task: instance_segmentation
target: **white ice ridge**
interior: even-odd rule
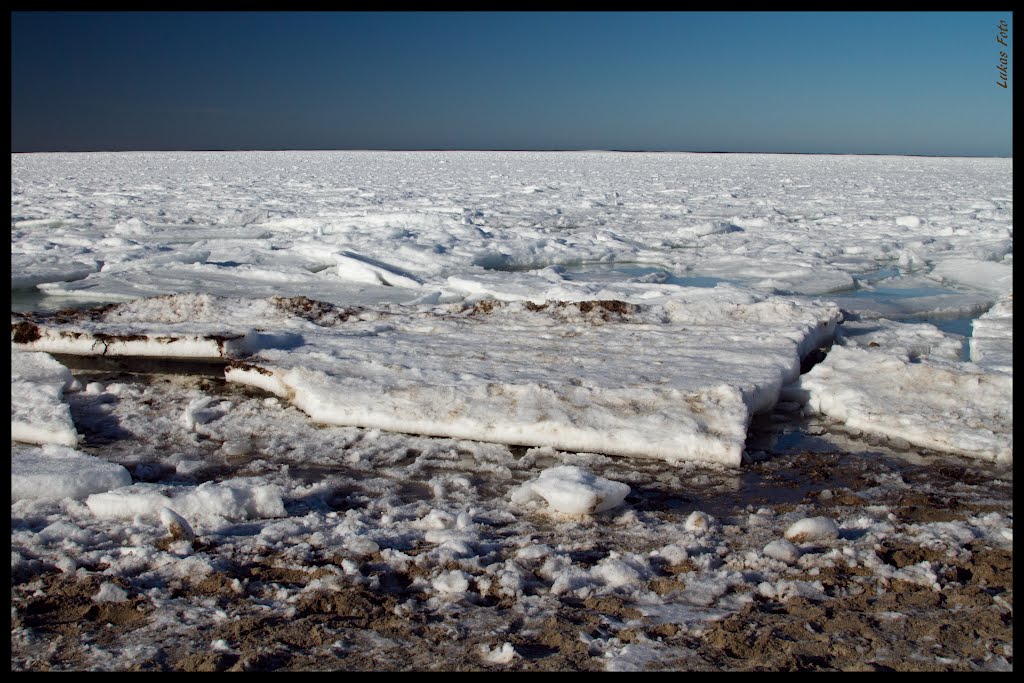
[[[1013,410],[1012,405],[1013,376],[1002,372],[988,372],[973,363],[954,363],[940,359],[923,358],[915,362],[902,355],[894,355],[879,348],[850,348],[836,345],[826,359],[800,378],[799,386],[806,392],[808,408],[843,423],[848,428],[904,441],[915,446],[981,459],[1002,462],[1012,461]]]
[[[12,348],[11,355],[11,438],[15,441],[36,444],[57,444],[65,446],[75,446],[79,439],[71,414],[69,405],[63,400],[63,393],[74,381],[70,370],[46,353],[17,351]]]
[[[725,289],[694,289],[658,304],[599,301],[534,303],[485,301],[418,308],[396,306],[358,311],[300,299],[241,300],[199,295],[166,296],[121,305],[60,324],[38,322],[31,349],[61,347],[65,353],[97,353],[90,341],[103,334],[108,352],[162,355],[178,334],[190,341],[181,347],[207,358],[213,351],[194,342],[198,338],[224,339],[213,357],[241,360],[226,370],[227,380],[253,385],[286,398],[318,422],[520,445],[671,460],[701,460],[739,466],[750,415],[774,406],[782,386],[798,377],[801,356],[830,338],[841,315],[836,305]],[[132,347],[117,348],[114,338],[131,339]],[[75,352],[61,340],[74,338]]]

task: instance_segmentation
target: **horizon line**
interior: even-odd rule
[[[132,153],[165,152],[367,152],[495,152],[566,153],[572,152],[585,153],[698,154],[752,154],[775,155],[836,156],[886,156],[944,158],[1000,158],[1013,159],[1012,154],[998,155],[964,154],[937,154],[902,152],[834,152],[752,151],[647,149],[555,148],[432,148],[426,147],[418,148],[212,148],[186,149],[173,148],[157,149],[101,149],[69,150],[63,149],[12,151],[11,154],[21,154]]]

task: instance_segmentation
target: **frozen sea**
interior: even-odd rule
[[[16,668],[189,668],[174,658],[187,650],[215,668],[385,668],[530,668],[557,650],[556,668],[623,670],[712,666],[694,650],[712,629],[755,604],[848,599],[901,582],[939,592],[960,587],[949,572],[981,551],[1012,553],[1012,159],[586,152],[143,152],[12,155],[12,642]],[[905,470],[965,471],[987,483],[955,494],[977,506],[954,519],[904,520],[896,506],[909,485]],[[316,643],[248,642],[244,624],[343,612],[339,597],[357,590],[388,612],[369,625],[318,622]],[[73,583],[92,612],[124,632],[73,648],[29,615],[52,610]],[[966,669],[1012,669],[1012,647],[996,639],[974,658],[947,659]],[[907,564],[879,560],[894,542],[927,549],[929,558]],[[840,564],[854,576],[838,593],[818,577]],[[582,606],[591,621],[545,630],[568,609]],[[834,478],[801,478],[825,460],[837,469]],[[417,633],[388,631],[388,619],[422,625]],[[1012,593],[983,608],[1012,615]],[[399,656],[414,640],[422,658]]]

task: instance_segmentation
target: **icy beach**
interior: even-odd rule
[[[142,152],[12,155],[12,665],[30,669],[724,669],[763,668],[1012,670],[1012,188],[1012,159],[586,152]],[[970,638],[919,626],[954,606],[977,630]],[[772,642],[787,614],[802,632]],[[764,628],[740,638],[737,618]]]

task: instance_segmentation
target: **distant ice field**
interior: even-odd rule
[[[880,421],[851,415],[849,407],[883,402],[882,413],[919,409],[892,397],[891,381],[910,382],[906,390],[930,392],[935,375],[912,372],[857,376],[858,400],[843,393],[850,371],[829,375],[827,359],[810,388],[798,386],[800,365],[819,347],[854,345],[879,362],[942,364],[943,371],[1007,375],[984,400],[998,405],[1012,393],[1012,326],[985,322],[985,339],[973,344],[974,322],[1000,300],[1003,320],[1012,318],[1012,159],[768,155],[436,152],[167,153],[12,154],[12,310],[45,310],[166,297],[150,307],[122,308],[87,325],[38,320],[43,338],[15,344],[18,349],[56,353],[161,355],[167,348],[151,341],[173,335],[177,357],[211,354],[210,320],[188,319],[198,294],[225,311],[220,332],[244,340],[215,350],[227,360],[244,361],[227,378],[256,384],[295,403],[319,422],[582,451],[739,464],[748,420],[785,397],[869,431]],[[942,428],[951,433],[985,431],[984,438],[928,439],[923,447],[956,442],[955,452],[987,459],[1013,457],[1003,412],[969,408],[970,424],[951,416]],[[266,302],[303,299],[347,310],[359,308],[362,322],[337,326],[284,317]],[[466,312],[489,300],[517,305],[467,325]],[[681,395],[715,407],[705,420],[678,408]],[[580,302],[605,302],[614,320],[589,317]],[[887,426],[878,431],[893,438],[917,438],[918,428]],[[101,341],[111,334],[132,336],[130,344]],[[649,379],[652,358],[657,357],[659,379]],[[963,443],[987,444],[975,453]]]

